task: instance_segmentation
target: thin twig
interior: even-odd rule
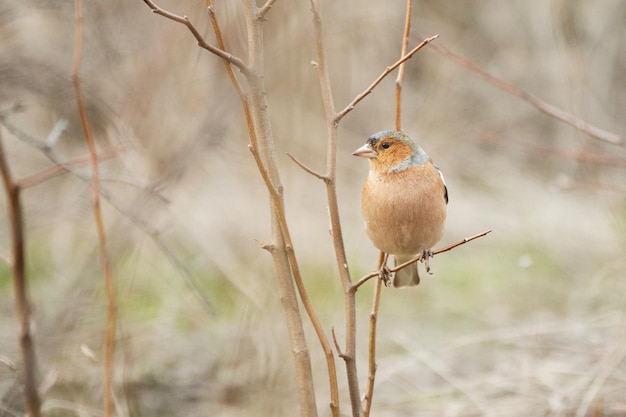
[[[19,322],[19,341],[23,364],[24,402],[27,413],[30,417],[39,417],[41,413],[41,402],[37,387],[36,376],[36,359],[33,340],[30,329],[31,306],[28,297],[28,291],[25,261],[25,244],[23,210],[20,194],[21,188],[13,181],[0,138],[0,172],[3,181],[7,199],[7,209],[11,232],[12,256],[11,263],[13,275],[16,314]]]
[[[449,251],[457,247],[474,240],[485,236],[493,231],[494,230],[489,230],[482,232],[469,237],[465,238],[462,240],[445,247],[432,252],[432,256]]]
[[[74,170],[91,164],[91,156],[72,159],[59,164],[56,164],[29,176],[18,180],[17,182],[21,188],[26,189],[40,184],[57,176],[70,172]],[[120,149],[114,148],[102,152],[97,155],[98,161],[104,161],[116,157]]]
[[[355,290],[357,289],[362,285],[371,279],[375,277],[379,277],[382,275],[381,274],[380,270],[377,270],[366,275],[361,278],[353,283],[353,288],[354,286]]]
[[[446,247],[436,250],[431,253],[432,256],[446,252],[471,241],[484,236],[492,232],[492,230],[488,230],[464,239]],[[375,277],[380,277],[382,273],[380,269],[364,276],[353,284],[355,290],[366,282]],[[401,269],[407,266],[420,260],[421,258],[421,254],[418,255],[410,260],[403,263],[392,268],[389,268],[387,272],[391,273],[396,272]]]
[[[435,35],[425,39],[417,46],[399,60],[385,70],[366,90],[357,96],[340,112],[334,117],[334,122],[337,123],[348,113],[353,110],[356,105],[374,90],[374,89],[382,80],[400,65],[412,57],[418,51],[431,42],[439,37],[439,35]]]
[[[101,186],[100,191],[101,195],[115,210],[126,218],[142,232],[148,236],[171,264],[182,276],[186,285],[199,300],[208,313],[212,313],[213,309],[211,302],[204,294],[200,286],[189,270],[186,264],[179,259],[161,236],[160,232],[151,225],[148,220],[125,209],[113,196],[107,189]],[[0,112],[0,121],[15,137],[39,151],[54,164],[58,165],[62,165],[66,162],[49,144],[34,137],[11,123],[7,117],[9,112]],[[69,171],[70,174],[87,184],[91,184],[92,180],[91,176],[85,173],[78,171]]]
[[[40,140],[29,134],[23,131],[18,127],[9,121],[9,117],[11,113],[8,111],[0,113],[0,121],[6,128],[9,132],[22,141],[28,145],[38,150],[43,153],[51,159],[49,155],[52,153],[52,149],[50,145],[45,141]],[[61,163],[59,158],[53,162],[57,163]]]
[[[492,230],[488,230],[469,237],[445,247],[432,252],[430,255],[434,257],[434,256],[451,250],[457,247],[476,239],[484,236],[492,232]],[[389,272],[395,272],[407,266],[420,260],[421,258],[421,254],[408,261],[389,269]]]
[[[258,10],[257,14],[257,18],[260,19],[265,19],[265,16],[270,10],[276,1],[277,0],[267,0],[265,4]]]
[[[107,317],[104,350],[104,417],[112,417],[114,405],[113,380],[113,366],[115,347],[116,321],[117,311],[114,282],[106,244],[106,236],[100,204],[100,189],[98,156],[95,142],[83,98],[80,77],[83,21],[82,6],[82,0],[75,0],[75,32],[74,59],[72,71],[72,80],[82,127],[91,159],[92,171],[92,195],[94,219],[98,235],[100,259],[106,292],[107,306]]]
[[[287,156],[292,159],[293,163],[294,162],[304,170],[308,173],[315,177],[324,181],[328,181],[328,177],[315,171],[307,166],[292,155],[289,153],[287,153]]]
[[[269,243],[262,241],[258,239],[250,239],[254,242],[258,244],[260,248],[270,252],[273,250],[273,245],[272,245]]]
[[[242,88],[240,83],[236,77],[229,61],[223,58],[223,62],[228,75],[244,107],[244,111],[246,116],[246,120],[248,120],[250,111],[247,101],[247,97]],[[212,3],[212,0],[206,0],[207,11],[215,34],[219,49],[223,50],[224,52],[228,53],[221,32],[214,10]]]
[[[342,358],[344,357],[344,354],[338,342],[334,328],[334,326],[331,330],[332,337],[338,356]]]
[[[622,137],[615,133],[604,130],[581,119],[540,99],[520,88],[512,84],[508,83],[484,70],[477,64],[453,52],[441,45],[432,45],[436,51],[472,72],[478,75],[491,84],[506,92],[519,98],[530,104],[540,111],[575,128],[580,131],[595,139],[615,145],[622,146],[626,146],[626,138]]]
[[[404,63],[400,65],[395,83],[395,129],[399,131],[401,128],[401,100],[402,84],[406,65]],[[407,52],[410,34],[411,24],[412,7],[413,1],[411,0],[407,0],[405,19],[405,25],[402,43],[401,56],[405,56]]]
[[[152,0],[143,0],[153,12],[166,18],[185,25],[195,38],[198,46],[218,56],[231,64],[236,66],[244,75],[249,75],[250,71],[244,62],[239,58],[225,51],[206,42],[202,36],[192,23],[187,16],[180,16],[165,10],[156,5]]]

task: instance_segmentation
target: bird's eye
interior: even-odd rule
[[[384,149],[388,149],[391,145],[391,143],[389,142],[383,142],[381,145],[382,148]]]

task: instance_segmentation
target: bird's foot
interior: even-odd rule
[[[433,254],[431,250],[424,250],[422,253],[421,257],[421,261],[425,263],[426,272],[431,275],[434,275],[431,271],[430,264],[430,260],[433,256]]]
[[[391,286],[391,273],[389,269],[385,264],[380,270],[379,273],[380,279],[382,280],[386,287],[387,287]]]

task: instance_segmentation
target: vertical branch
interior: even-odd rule
[[[368,359],[368,377],[365,395],[363,401],[363,417],[369,417],[372,403],[375,383],[375,377],[377,369],[376,357],[377,320],[382,284],[383,280],[379,278],[375,280],[375,284],[372,305],[372,309],[370,315],[370,333]]]
[[[286,243],[286,224],[281,221],[284,217],[284,208],[281,183],[277,165],[272,132],[269,118],[267,96],[264,80],[263,20],[260,16],[258,8],[253,0],[242,0],[248,36],[249,72],[246,76],[249,87],[249,103],[251,122],[249,129],[253,130],[251,137],[251,149],[262,175],[266,181],[270,195],[271,209],[272,237],[271,253],[274,261],[280,296],[285,314],[295,365],[301,413],[303,417],[317,417],[317,410],[309,351],[307,345],[292,277],[292,266],[289,257],[294,248]]]
[[[29,303],[25,269],[24,228],[23,213],[20,195],[21,190],[17,183],[12,180],[0,137],[0,170],[7,198],[8,216],[11,230],[12,252],[12,265],[16,311],[19,322],[19,340],[24,370],[24,396],[25,408],[29,417],[39,417],[41,404],[36,383],[36,360],[33,341],[30,331],[30,321],[31,309]]]
[[[376,345],[377,321],[382,284],[382,280],[379,276],[376,280],[372,304],[372,309],[370,315],[369,340],[368,363],[368,377],[365,395],[363,401],[363,417],[369,417],[370,413],[373,396],[377,366],[376,361]],[[380,271],[384,264],[386,264],[387,258],[386,254],[384,252],[380,252],[377,271],[378,269]]]
[[[313,17],[314,33],[320,86],[327,124],[327,172],[324,179],[326,185],[332,237],[339,273],[344,290],[344,296],[346,320],[346,344],[342,357],[345,362],[353,417],[358,417],[362,415],[359,385],[356,361],[356,314],[355,297],[356,289],[352,284],[348,267],[340,221],[336,188],[336,140],[338,119],[336,114],[328,69],[326,62],[326,56],[322,33],[322,24],[315,0],[310,0]]]
[[[330,406],[333,417],[340,417],[339,393],[335,363],[332,349],[324,332],[321,324],[306,290],[300,271],[285,215],[284,207],[278,206],[278,221],[279,222],[287,250],[287,254],[299,295],[310,319],[323,350],[327,363],[330,391]],[[250,149],[255,159],[258,168],[263,178],[271,198],[275,205],[280,200],[270,180],[259,156],[254,147],[250,144]]]
[[[306,311],[313,325],[326,358],[328,371],[330,391],[330,408],[334,417],[339,417],[340,413],[339,398],[339,393],[336,370],[332,349],[330,345],[304,286],[287,222],[284,209],[280,203],[280,198],[270,179],[266,169],[257,150],[258,146],[248,99],[235,75],[229,62],[223,60],[227,72],[242,104],[250,140],[250,148],[258,168],[263,178],[271,198],[278,210],[279,222],[288,252],[288,257],[298,291]],[[222,51],[227,51],[213,8],[212,0],[206,0],[207,9],[216,38],[218,46]],[[271,0],[257,12],[257,20],[262,20],[274,1]]]
[[[246,121],[250,120],[249,116],[250,114],[249,107],[247,103],[247,99],[240,85],[228,60],[222,59],[223,62],[228,75],[244,107],[244,112],[246,116]],[[215,34],[219,49],[226,52],[225,42],[224,42],[219,25],[217,21],[213,7],[212,0],[205,0],[208,14]],[[248,123],[249,128],[252,123]]]
[[[376,279],[375,286],[370,317],[368,363],[368,377],[366,391],[363,403],[363,413],[364,417],[369,417],[372,403],[375,383],[375,377],[377,368],[376,359],[376,345],[377,321],[382,283],[382,279]],[[395,130],[401,130],[401,99],[402,85],[406,64],[406,60],[399,65],[398,74],[395,83]],[[412,6],[413,0],[407,0],[405,22],[400,56],[403,57],[407,54],[411,27]],[[382,268],[386,262],[386,256],[382,251],[379,256],[378,271]]]
[[[253,149],[256,149],[256,136],[248,99],[242,88],[240,83],[234,73],[229,61],[223,59],[224,65],[230,80],[241,102],[248,131],[249,136]],[[207,10],[218,44],[219,49],[226,52],[225,44],[213,8],[212,0],[205,0]],[[262,173],[265,169],[259,166],[259,169]]]
[[[401,95],[402,85],[405,69],[405,63],[402,63],[399,68],[397,77],[395,83],[395,130],[401,130]],[[408,47],[411,25],[412,4],[413,0],[407,0],[405,22],[401,53],[401,57],[406,55]]]
[[[115,290],[106,244],[106,238],[100,204],[99,166],[95,141],[93,136],[81,90],[80,74],[83,23],[82,4],[81,0],[75,0],[75,34],[74,59],[72,73],[72,80],[81,122],[86,143],[88,147],[92,166],[92,197],[94,218],[98,235],[100,258],[106,291],[107,305],[107,318],[104,351],[104,417],[111,417],[113,410],[113,391],[112,384],[116,323],[116,309]]]
[[[242,104],[250,141],[249,147],[261,176],[269,193],[272,225],[272,244],[262,246],[270,251],[274,260],[279,290],[285,313],[294,357],[302,414],[306,416],[317,416],[309,353],[304,336],[297,298],[293,287],[292,274],[304,306],[309,316],[326,355],[331,393],[331,409],[334,416],[339,417],[338,388],[333,353],[304,286],[287,224],[273,143],[271,128],[268,115],[264,76],[262,23],[266,14],[273,4],[274,0],[270,0],[260,9],[252,1],[244,0],[243,5],[247,28],[250,66],[245,65],[242,60],[228,53],[213,8],[212,0],[205,0],[207,10],[217,41],[217,47],[209,44],[205,41],[188,18],[179,16],[158,7],[150,0],[143,1],[156,13],[186,26],[198,41],[198,45],[210,51],[224,60],[225,68]],[[247,80],[249,93],[245,93],[231,66],[237,66]]]

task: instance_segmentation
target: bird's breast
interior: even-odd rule
[[[381,174],[370,173],[363,189],[362,198],[362,207],[368,235],[377,248],[387,253],[396,255],[400,254],[413,255],[432,248],[441,238],[443,234],[446,215],[446,206],[443,187],[434,168],[430,167],[418,170],[407,170],[402,172]]]

